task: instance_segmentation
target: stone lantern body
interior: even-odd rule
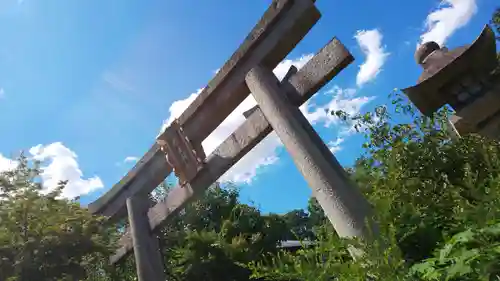
[[[485,26],[481,34],[472,44],[463,46],[452,50],[441,48],[436,42],[428,42],[419,47],[415,55],[416,62],[423,67],[423,71],[416,85],[402,90],[424,115],[429,116],[448,103],[454,110],[456,114],[450,117],[450,123],[454,125],[459,134],[465,134],[474,132],[497,139],[500,135],[500,77],[496,52],[495,34],[489,26]]]

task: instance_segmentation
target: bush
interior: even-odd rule
[[[387,107],[378,107],[374,112],[352,117],[340,112],[333,113],[366,133],[365,153],[350,170],[351,176],[377,211],[375,219],[382,228],[377,243],[340,239],[330,231],[320,236],[319,244],[316,248],[302,250],[296,255],[284,253],[269,257],[266,261],[250,263],[254,276],[268,280],[486,280],[497,275],[495,268],[498,264],[498,249],[486,246],[495,246],[499,240],[495,232],[499,223],[500,173],[500,147],[497,142],[474,135],[451,141],[447,132],[447,116],[449,112],[445,109],[430,118],[416,114],[412,105],[406,104],[401,96],[397,96],[393,114],[388,114]],[[354,260],[347,256],[348,249],[353,246],[365,253]],[[470,238],[466,243],[464,237]]]

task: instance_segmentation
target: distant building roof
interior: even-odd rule
[[[316,242],[312,241],[307,241],[291,240],[287,240],[285,241],[281,241],[279,245],[278,244],[278,248],[295,248],[304,246],[308,246],[316,244]]]

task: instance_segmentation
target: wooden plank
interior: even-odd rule
[[[201,143],[250,93],[244,82],[244,77],[251,68],[259,64],[274,68],[300,41],[320,18],[320,13],[314,6],[314,0],[274,0],[263,16],[244,41],[207,86],[179,118],[179,122],[189,139],[194,143]],[[126,217],[125,202],[127,198],[138,192],[148,193],[158,186],[173,170],[166,162],[163,154],[155,143],[129,173],[109,191],[100,198],[90,204],[88,208],[91,213],[103,215],[116,220]],[[153,174],[152,178],[142,179],[149,176],[145,174]],[[138,182],[137,178],[141,178]]]
[[[208,158],[204,168],[187,187],[176,186],[167,196],[166,200],[155,205],[148,213],[151,229],[155,230],[174,216],[198,195],[202,194],[206,189],[228,170],[248,152],[273,130],[259,108],[255,108],[242,125],[235,130]],[[294,89],[287,89],[287,93],[295,106],[300,106],[329,81],[355,59],[340,41],[334,38],[313,57],[305,66],[294,75],[290,77],[288,85]],[[110,263],[116,263],[132,249],[128,233],[120,241],[121,247],[110,259]]]

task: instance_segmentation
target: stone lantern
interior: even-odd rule
[[[416,85],[402,90],[408,96],[411,101],[424,115],[429,116],[448,103],[454,110],[456,114],[450,117],[450,122],[460,134],[477,133],[494,138],[500,138],[500,71],[498,71],[498,61],[496,55],[496,48],[495,35],[492,29],[486,25],[479,37],[471,44],[451,50],[440,46],[434,42],[427,42],[419,47],[415,55],[416,62],[423,67],[423,71]]]

